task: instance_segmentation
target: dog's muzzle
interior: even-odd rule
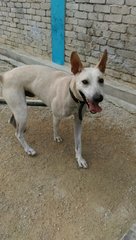
[[[102,109],[99,105],[99,103],[103,101],[103,95],[98,93],[97,93],[93,96],[92,100],[89,100],[88,103],[88,107],[90,111],[90,112],[94,114],[102,111]]]
[[[102,109],[99,105],[99,103],[103,101],[103,95],[98,93],[94,94],[93,98],[90,100],[86,99],[85,94],[84,96],[83,92],[79,91],[81,96],[82,96],[82,97],[84,101],[87,105],[90,112],[94,114],[98,112],[101,112],[102,110]]]
[[[103,99],[103,96],[102,95],[97,93],[97,94],[94,95],[92,100],[87,100],[83,92],[81,91],[79,91],[79,92],[82,97],[83,101],[77,99],[74,95],[70,88],[69,87],[70,94],[73,99],[76,103],[80,103],[78,114],[79,114],[79,118],[82,122],[82,110],[85,104],[87,104],[89,111],[94,114],[98,112],[101,112],[102,110],[102,109],[99,105],[99,101],[100,103]]]

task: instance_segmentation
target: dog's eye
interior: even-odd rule
[[[86,85],[89,83],[88,80],[83,80],[82,83]]]
[[[103,78],[99,78],[98,81],[101,85],[102,84],[104,83],[104,79]]]

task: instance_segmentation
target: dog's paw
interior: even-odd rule
[[[85,159],[81,158],[79,158],[77,159],[78,165],[80,168],[88,168],[88,165]]]
[[[25,149],[25,151],[28,155],[32,156],[36,155],[36,151],[33,149],[29,147],[30,148]]]
[[[63,141],[63,139],[59,136],[55,136],[54,139],[54,141],[59,143]]]

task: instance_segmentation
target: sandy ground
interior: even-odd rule
[[[88,170],[79,169],[75,160],[74,153],[73,126],[73,119],[69,118],[64,120],[61,125],[61,132],[64,140],[61,144],[53,142],[52,131],[52,117],[50,112],[47,108],[33,107],[29,107],[29,115],[26,135],[26,139],[37,152],[37,156],[31,157],[26,155],[16,139],[14,135],[14,128],[6,122],[11,114],[7,106],[0,106],[0,239],[3,240],[76,240],[119,240],[121,237],[136,220],[136,117],[128,112],[105,101],[103,105],[103,112],[97,115],[86,114],[83,124],[83,133],[82,137],[83,149],[83,156],[88,160],[89,166]]]

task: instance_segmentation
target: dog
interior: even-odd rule
[[[43,101],[43,103],[51,108],[53,115],[53,124],[54,140],[61,143],[62,139],[59,133],[59,124],[62,118],[74,115],[74,128],[75,150],[75,154],[79,167],[87,168],[87,163],[82,156],[81,135],[81,131],[82,119],[87,108],[92,113],[101,112],[102,108],[100,107],[99,103],[103,101],[104,71],[105,73],[107,58],[107,50],[105,50],[98,63],[95,67],[84,67],[77,52],[72,52],[70,59],[71,67],[71,74],[44,66],[38,65],[27,65],[15,68],[0,75],[0,81],[2,84],[2,94],[12,113],[10,121],[16,128],[16,132],[15,135],[27,154],[32,156],[36,154],[35,150],[29,146],[24,137],[24,132],[26,128],[27,110],[26,95],[36,96]]]

